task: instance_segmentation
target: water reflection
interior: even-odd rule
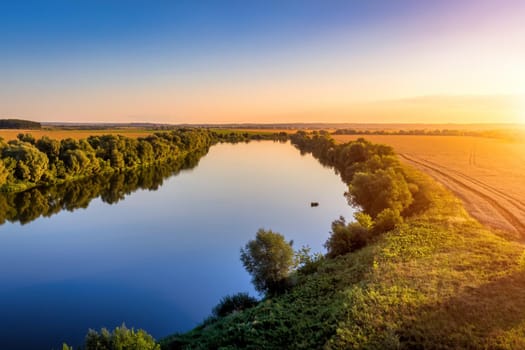
[[[141,189],[150,190],[157,190],[166,178],[176,175],[182,170],[194,168],[198,165],[199,161],[209,150],[206,149],[200,152],[195,152],[182,159],[152,166],[108,175],[101,175],[53,186],[35,188],[19,193],[0,194],[0,225],[7,221],[26,224],[41,217],[49,217],[63,210],[72,211],[82,208],[87,208],[93,199],[100,197],[103,202],[109,204],[117,203],[133,192]]]
[[[124,322],[131,327],[147,329],[156,339],[177,331],[189,330],[209,315],[211,309],[224,295],[240,292],[254,293],[250,279],[239,260],[239,249],[262,227],[283,233],[298,248],[308,243],[314,252],[321,251],[332,220],[340,216],[351,217],[352,211],[343,194],[348,188],[330,169],[323,168],[311,155],[300,156],[299,151],[290,145],[270,142],[213,145],[206,157],[189,159],[184,163],[120,174],[108,179],[98,178],[3,198],[1,213],[6,221],[0,230],[0,348],[14,350],[60,348],[62,340],[75,346],[81,343],[88,328],[115,327]],[[166,177],[193,166],[198,164],[192,171],[183,171],[177,176]],[[320,203],[315,209],[309,205],[313,200]]]

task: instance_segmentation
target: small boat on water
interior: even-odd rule
[[[315,207],[319,206],[319,203],[317,202],[312,202],[310,203],[311,207]]]

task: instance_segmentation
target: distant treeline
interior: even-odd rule
[[[0,129],[32,129],[37,130],[42,128],[40,123],[32,121],[17,119],[0,119]]]
[[[213,132],[215,137],[218,142],[229,143],[248,142],[254,140],[264,140],[283,141],[281,142],[287,141],[289,137],[286,132],[250,131],[251,132],[243,131],[235,131],[221,130],[217,130]]]
[[[338,129],[331,134],[336,135],[411,135],[434,136],[466,136],[481,137],[505,139],[518,140],[522,140],[525,135],[525,130],[465,130],[443,129],[436,129],[432,130],[428,129],[389,130],[369,130],[348,128],[346,129]]]

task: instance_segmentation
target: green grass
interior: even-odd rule
[[[423,183],[433,198],[431,207],[407,220],[398,228],[381,236],[376,242],[359,251],[333,259],[325,259],[315,273],[298,277],[297,285],[287,294],[263,301],[256,307],[216,320],[211,319],[188,333],[170,336],[162,341],[163,349],[235,349],[239,348],[254,349],[454,349],[512,349],[525,348],[525,263],[524,246],[482,226],[467,214],[459,201],[441,186],[420,173],[408,169],[411,175]]]

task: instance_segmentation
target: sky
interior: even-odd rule
[[[369,0],[365,1],[307,0],[79,0],[19,1],[0,0],[0,118],[21,118],[51,122],[271,123],[302,122],[398,123],[525,123],[525,1],[519,0]]]

